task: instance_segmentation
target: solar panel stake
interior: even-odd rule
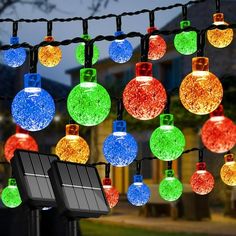
[[[67,236],[77,236],[77,221],[74,219],[68,219],[67,228],[68,226],[67,232]]]
[[[28,235],[31,236],[40,236],[40,213],[39,209],[30,209],[29,218],[30,218],[29,221],[29,230]]]

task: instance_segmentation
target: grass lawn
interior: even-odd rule
[[[82,221],[81,219],[80,224],[81,228],[82,236],[129,236],[206,236],[206,234],[196,234],[188,233],[190,234],[184,233],[172,233],[160,232],[148,230],[132,227],[121,226],[106,224],[101,224],[96,222]]]

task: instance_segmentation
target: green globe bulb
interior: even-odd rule
[[[22,202],[21,199],[16,183],[16,180],[13,178],[9,178],[8,182],[8,186],[3,189],[1,197],[2,201],[5,206],[9,208],[13,208],[18,207],[21,203]]]
[[[105,120],[109,113],[110,112],[111,104],[110,96],[104,87],[98,84],[97,83],[96,70],[92,68],[85,68],[80,70],[80,83],[71,90],[67,99],[67,108],[69,113],[73,120],[82,125],[87,126],[93,126],[98,124]]]
[[[160,116],[160,127],[157,128],[152,134],[150,140],[150,147],[153,154],[159,159],[165,161],[171,161],[176,159],[181,155],[184,150],[185,144],[185,138],[183,134],[178,128],[174,126],[174,119],[172,114],[163,114],[161,115]]]
[[[194,31],[185,31],[187,32],[182,32],[180,33],[175,35],[174,41],[174,45],[177,51],[182,54],[185,55],[190,55],[196,52],[197,50],[197,33]],[[180,22],[180,28],[183,29],[190,26],[190,21],[185,20]]]
[[[165,178],[160,182],[159,189],[160,197],[167,201],[174,201],[178,199],[179,199],[182,194],[183,190],[183,186],[181,182],[175,177],[174,176],[174,171],[172,170],[166,170],[165,173]]]
[[[84,65],[85,61],[85,43],[80,43],[76,48],[75,53],[76,59],[79,64]],[[99,50],[96,44],[94,44],[93,47],[93,53],[92,64],[94,64],[98,61],[99,57]],[[88,34],[84,34],[83,33],[82,38],[86,40],[90,40],[91,38]]]

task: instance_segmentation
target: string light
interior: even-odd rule
[[[29,135],[29,132],[25,130],[23,130],[20,126],[16,126],[16,133],[8,138],[5,144],[4,148],[4,152],[6,160],[10,161],[14,155],[14,151],[17,149],[29,150],[34,151],[38,151],[38,147],[37,143],[33,137]]]
[[[165,161],[169,161],[177,159],[182,153],[184,151],[185,143],[185,138],[183,134],[178,128],[174,126],[174,116],[171,114],[163,114],[161,115],[160,116],[160,127],[157,128],[152,134],[150,140],[150,147],[153,154],[159,159]]]
[[[66,161],[79,163],[84,164],[88,161],[89,156],[90,152],[89,147],[87,143],[83,138],[79,136],[79,125],[75,124],[67,124],[66,127],[66,136],[60,139],[56,146],[55,151],[61,160]]]
[[[209,59],[206,57],[196,57],[192,59],[192,68],[193,72],[187,75],[183,80],[180,86],[179,93],[181,102],[186,109],[191,112],[195,114],[200,115],[208,114],[216,109],[220,105],[223,95],[223,89],[221,83],[217,77],[213,73],[209,72]]]

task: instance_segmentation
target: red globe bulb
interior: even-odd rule
[[[158,35],[151,35],[149,39],[149,44],[148,59],[153,60],[157,60],[161,58],[165,55],[167,47],[165,40],[162,37]],[[155,27],[149,27],[147,30],[148,33],[152,33],[154,31],[158,29]]]
[[[204,124],[202,128],[201,135],[202,141],[203,143],[210,151],[218,153],[223,153],[228,151],[234,147],[236,142],[236,127],[232,120],[224,116],[223,111],[223,107],[221,104],[215,111],[211,113],[211,117]]]
[[[104,178],[103,181],[103,187],[106,197],[108,203],[110,208],[112,208],[116,206],[119,200],[119,193],[116,188],[115,188],[110,184],[112,183],[110,178]]]
[[[128,113],[132,116],[137,119],[143,120],[147,120],[152,119],[158,116],[163,110],[165,106],[167,98],[166,92],[162,84],[156,79],[152,75],[152,64],[148,62],[141,62],[136,64],[136,77],[129,82],[126,86],[123,93],[123,100],[124,106]]]
[[[11,159],[14,155],[14,151],[17,149],[29,150],[34,151],[38,151],[38,146],[34,138],[29,135],[29,132],[23,129],[19,126],[17,124],[16,129],[16,133],[8,138],[8,139],[5,144],[4,151],[6,160],[8,161],[12,160]]]
[[[204,162],[200,162],[198,163],[197,164],[197,168],[196,172],[192,175],[190,182],[191,187],[194,192],[200,195],[205,195],[211,192],[214,187],[214,178],[211,173],[206,170],[206,163]]]

